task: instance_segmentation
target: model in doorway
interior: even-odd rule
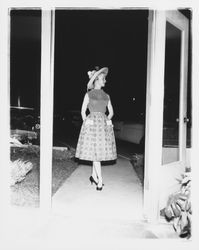
[[[84,97],[82,105],[81,112],[83,123],[80,132],[76,150],[76,158],[93,162],[91,175],[89,179],[92,185],[94,183],[97,185],[96,190],[101,191],[104,185],[103,183],[101,167],[101,161],[105,161],[116,160],[117,156],[115,138],[114,134],[112,121],[113,113],[113,109],[110,97],[101,87],[105,87],[106,79],[105,79],[108,73],[108,68],[104,67],[100,69],[97,66],[94,71],[88,71],[89,81],[87,85],[87,92]],[[87,108],[89,111],[88,117],[86,114]],[[108,115],[105,114],[108,109]]]

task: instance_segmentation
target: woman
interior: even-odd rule
[[[117,157],[115,139],[114,135],[112,122],[111,120],[113,116],[113,109],[109,95],[104,92],[101,88],[105,86],[106,81],[105,78],[108,73],[108,67],[102,68],[87,72],[90,80],[87,85],[87,93],[85,94],[81,110],[81,113],[83,121],[77,145],[76,153],[76,157],[83,160],[93,161],[92,173],[89,179],[92,185],[94,183],[97,185],[96,190],[101,191],[104,185],[103,183],[101,169],[101,161],[106,161],[115,160]],[[89,114],[87,117],[86,112],[88,108]],[[105,114],[108,108],[108,115]]]

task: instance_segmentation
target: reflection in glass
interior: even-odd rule
[[[162,157],[162,164],[170,163],[179,160],[179,127],[180,97],[180,66],[181,44],[181,31],[174,26],[168,22],[166,22],[166,37],[165,60],[165,66],[164,89],[164,101],[163,124],[163,140],[162,144],[163,148]]]
[[[10,111],[11,129],[10,133],[11,149],[11,205],[38,207],[39,205],[39,186],[40,138],[40,72],[41,50],[41,10],[19,10],[15,9],[10,12],[11,23],[10,44]]]

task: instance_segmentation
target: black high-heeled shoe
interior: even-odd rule
[[[94,182],[96,186],[98,184],[92,176],[91,175],[89,179],[91,183],[91,186]]]
[[[102,191],[103,187],[103,185],[100,187],[97,186],[96,189],[98,191]]]
[[[97,191],[101,191],[103,188],[104,185],[103,182],[101,187],[98,187],[97,185],[96,189]]]

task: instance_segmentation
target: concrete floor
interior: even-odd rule
[[[105,185],[102,191],[96,191],[96,185],[91,185],[88,179],[91,173],[91,166],[81,165],[79,167],[62,186],[53,197],[53,209],[59,213],[69,215],[79,215],[83,214],[89,217],[100,218],[114,218],[121,219],[123,218],[131,220],[139,220],[143,219],[142,215],[143,199],[143,193],[142,186],[130,162],[125,159],[118,158],[117,163],[113,165],[103,166],[102,167],[103,182]]]
[[[66,181],[52,198],[52,210],[50,214],[42,214],[33,209],[28,210],[18,209],[10,212],[9,220],[5,220],[6,227],[1,227],[2,231],[1,235],[4,243],[4,249],[96,249],[134,249],[135,244],[139,241],[136,249],[144,249],[139,247],[147,242],[142,241],[148,239],[154,240],[161,239],[175,239],[179,240],[171,225],[165,222],[154,225],[149,224],[145,222],[142,215],[143,209],[143,193],[142,186],[132,166],[128,160],[119,157],[116,165],[102,166],[104,185],[103,191],[96,191],[95,185],[91,185],[88,179],[91,172],[91,166],[80,165]]]

